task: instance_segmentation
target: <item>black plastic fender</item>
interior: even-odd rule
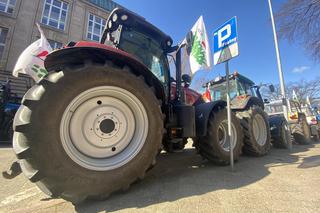
[[[239,110],[246,109],[248,105],[249,106],[256,105],[262,107],[260,108],[264,109],[264,106],[263,101],[258,98],[253,96],[250,96],[244,97],[239,96],[235,98],[231,101],[231,108],[234,110]]]
[[[196,133],[197,137],[204,136],[205,136],[207,132],[207,128],[208,120],[212,111],[215,110],[219,110],[217,109],[226,107],[227,103],[225,101],[219,100],[220,101],[216,101],[207,103],[203,103],[195,106],[195,113],[196,129]]]
[[[159,98],[164,102],[166,98],[166,94],[165,89],[163,85],[153,74],[148,68],[134,57],[129,54],[122,51],[105,45],[97,44],[98,46],[79,46],[65,48],[58,50],[54,51],[48,55],[45,61],[45,66],[48,72],[53,71],[59,71],[64,69],[64,67],[72,65],[76,66],[83,64],[87,61],[91,61],[94,63],[103,63],[109,60],[115,64],[121,66],[121,67],[125,65],[130,67],[133,72],[138,76],[140,75],[144,77],[149,86],[153,86],[155,88],[158,99]]]
[[[282,122],[286,121],[285,120],[284,116],[282,115],[272,115],[274,116],[269,116],[269,122],[271,134],[272,136],[277,135],[281,134],[280,133],[280,130]]]

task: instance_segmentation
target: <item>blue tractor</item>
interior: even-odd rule
[[[14,95],[11,92],[10,80],[7,79],[7,81],[0,84],[0,141],[3,142],[11,142],[13,134],[13,127],[12,129],[13,124],[13,120],[14,116],[20,105],[19,102],[20,102],[18,98]]]

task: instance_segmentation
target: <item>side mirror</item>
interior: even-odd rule
[[[274,85],[270,84],[272,85],[269,85],[270,92],[273,92],[271,93],[275,92],[275,88]]]
[[[186,74],[183,74],[182,77],[182,82],[190,84],[191,83],[191,79],[190,75]]]
[[[271,102],[267,99],[265,99],[262,101],[266,104],[270,103]]]

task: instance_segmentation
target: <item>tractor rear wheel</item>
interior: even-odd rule
[[[284,120],[279,124],[281,125],[277,126],[278,130],[278,134],[273,136],[273,138],[272,142],[274,147],[279,148],[285,149],[289,148],[291,143],[292,143],[291,135],[289,126],[286,120]]]
[[[311,143],[311,134],[310,129],[306,120],[305,119],[301,119],[301,120],[299,123],[295,124],[291,124],[291,131],[294,138],[297,143],[302,145],[306,145]]]
[[[196,147],[201,155],[205,158],[219,165],[226,165],[230,164],[230,143],[227,136],[228,134],[227,127],[228,129],[227,114],[227,109],[220,109],[211,113],[208,123],[207,134],[205,137],[199,138]],[[241,126],[239,121],[237,117],[232,113],[232,122],[231,129],[233,137],[232,139],[234,158],[235,161],[237,161],[241,155],[241,151],[243,143],[243,135]]]
[[[160,102],[142,77],[135,76],[128,67],[120,68],[115,66],[86,64],[84,67],[66,72],[53,73],[32,88],[27,92],[14,120],[14,135],[13,146],[23,172],[31,181],[36,183],[41,190],[52,197],[60,197],[75,203],[79,202],[85,199],[104,199],[112,192],[128,188],[135,180],[143,178],[148,168],[155,163],[155,158],[161,145],[163,132],[163,123]]]
[[[244,134],[244,142],[243,153],[254,156],[261,156],[265,155],[269,152],[271,144],[271,136],[269,124],[268,120],[268,116],[261,107],[255,106],[251,106],[247,111],[237,112],[237,116],[241,119],[241,124],[243,128]]]

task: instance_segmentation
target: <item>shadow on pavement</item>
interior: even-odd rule
[[[297,167],[299,168],[308,168],[320,166],[320,156],[318,155],[314,156],[312,156],[304,158],[302,163]]]
[[[244,156],[240,158],[239,162],[235,164],[235,171],[231,173],[229,167],[224,167],[216,166],[204,160],[192,149],[188,149],[183,152],[171,154],[163,153],[160,154],[157,165],[151,170],[143,181],[132,185],[127,192],[117,193],[111,196],[108,200],[99,202],[95,201],[87,201],[74,207],[79,212],[98,212],[102,211],[111,212],[123,209],[132,208],[140,208],[159,203],[172,202],[184,198],[205,194],[213,191],[225,189],[233,189],[245,186],[253,183],[262,179],[270,174],[269,168],[276,164],[279,166],[289,164],[298,164],[299,157],[295,153],[307,151],[315,145],[307,145],[305,146],[294,146],[291,152],[287,150],[272,149],[269,155],[260,158],[248,157]],[[315,162],[320,163],[320,156],[316,160],[312,159],[306,160]]]

